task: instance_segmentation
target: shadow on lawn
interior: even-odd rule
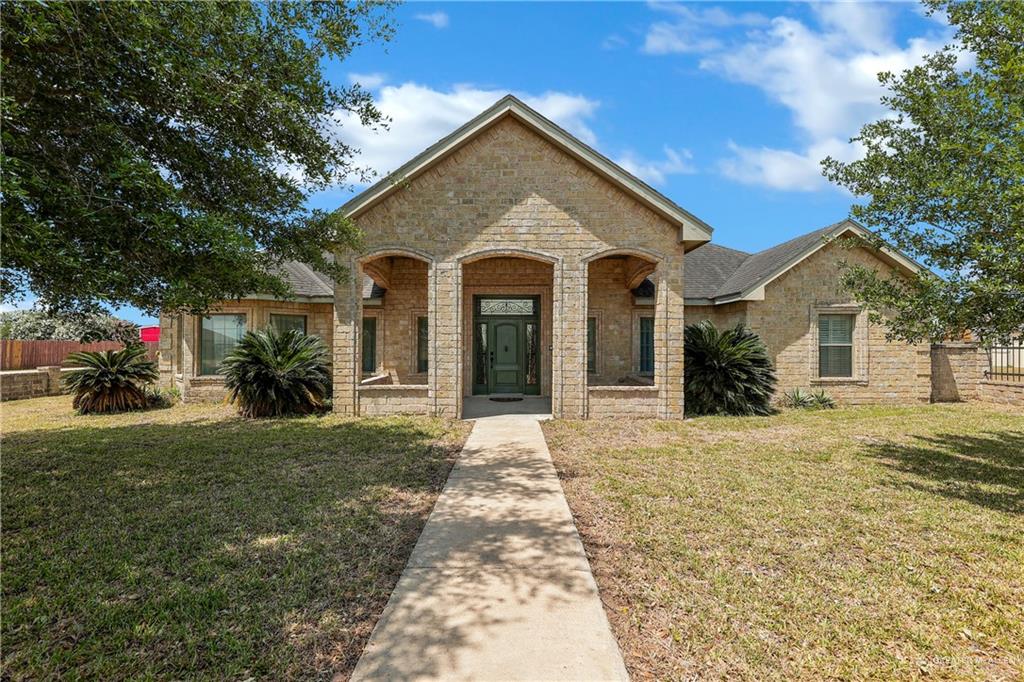
[[[2,515],[4,522],[3,665],[16,678],[46,678],[71,674],[92,677],[186,677],[199,671],[211,677],[311,678],[350,671],[397,579],[459,450],[457,439],[438,441],[445,427],[415,419],[364,420],[333,423],[318,419],[257,421],[227,420],[172,424],[152,423],[108,427],[84,422],[72,429],[22,431],[4,434]]]
[[[902,477],[897,484],[969,502],[989,509],[1024,515],[1024,431],[998,431],[974,435],[940,434],[933,436],[918,436],[910,443],[883,442],[869,446],[867,454],[898,472],[930,480],[929,484]]]

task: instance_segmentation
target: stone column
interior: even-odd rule
[[[36,369],[46,377],[46,385],[43,395],[52,396],[61,394],[63,390],[61,366],[41,366]]]
[[[553,356],[552,361],[552,411],[555,418],[577,419],[586,418],[587,400],[586,346],[587,315],[588,264],[574,258],[564,260],[554,265],[553,287],[552,334]]]
[[[659,389],[659,403],[658,416],[662,419],[682,419],[684,400],[683,388],[684,370],[684,320],[683,257],[681,252],[678,257],[670,258],[658,264],[655,274],[656,296],[654,340],[655,362],[655,384]]]
[[[444,261],[430,264],[428,278],[428,375],[430,412],[436,416],[454,418],[461,417],[463,348],[461,320],[462,300],[461,265],[458,261]]]
[[[174,385],[174,372],[181,372],[180,368],[174,367],[176,344],[181,343],[180,334],[179,316],[161,313],[159,317],[160,327],[158,370],[160,376],[158,385],[162,388],[169,389]]]
[[[336,282],[334,300],[333,341],[332,357],[333,367],[333,412],[344,415],[354,416],[359,414],[357,387],[360,379],[360,369],[362,298],[361,284],[362,278],[362,270],[358,262],[350,255],[337,254],[338,262],[347,263],[350,275],[346,280]]]

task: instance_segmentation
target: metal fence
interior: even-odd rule
[[[991,346],[986,349],[988,358],[988,368],[985,373],[986,378],[999,381],[1013,381],[1024,382],[1024,344],[1014,346]]]
[[[122,342],[108,341],[92,343],[79,343],[74,341],[52,340],[20,340],[0,339],[0,370],[13,370],[32,369],[37,367],[62,365],[69,354],[78,351],[92,351],[115,350],[123,348]],[[145,342],[148,358],[156,361],[159,342]]]

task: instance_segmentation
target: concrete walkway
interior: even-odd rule
[[[598,596],[597,589],[536,417],[518,414],[478,419],[354,672],[352,680],[626,680],[627,673]]]

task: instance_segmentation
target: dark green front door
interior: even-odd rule
[[[479,295],[474,297],[474,311],[472,345],[472,393],[476,395],[521,393],[529,395],[539,395],[541,391],[540,300],[538,296],[514,297],[495,295]]]
[[[493,355],[490,363],[489,382],[492,393],[524,393],[524,366],[523,321],[519,319],[488,319],[487,323],[488,327],[488,345]]]

